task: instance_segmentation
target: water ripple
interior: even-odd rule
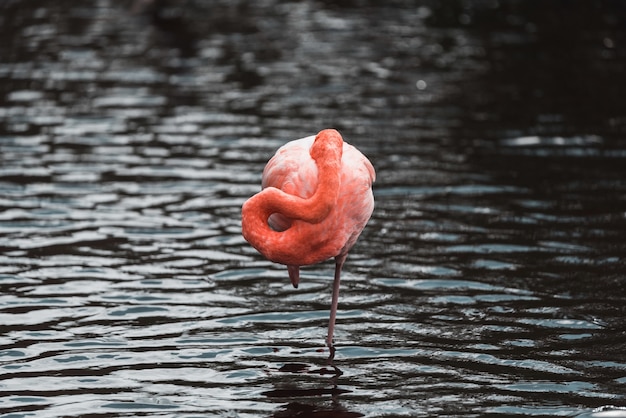
[[[242,2],[166,4],[152,1],[39,4],[38,8],[1,4],[0,125],[0,415],[8,417],[137,416],[330,416],[334,417],[527,416],[625,416],[624,266],[626,206],[623,86],[610,77],[623,74],[618,7],[572,8],[566,15],[543,3],[534,14],[501,2],[492,5],[392,4],[382,7],[369,2],[335,4],[267,1],[246,5]],[[377,170],[375,213],[346,262],[342,279],[334,365],[327,364],[325,342],[334,265],[332,261],[303,268],[300,288],[293,290],[285,268],[263,259],[240,235],[240,209],[244,201],[259,190],[263,165],[283,142],[307,135],[332,125],[369,157]],[[556,38],[571,40],[568,56],[552,49]]]

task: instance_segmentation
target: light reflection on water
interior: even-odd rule
[[[517,52],[551,37],[541,18],[517,9],[500,21],[500,10],[470,9],[451,25],[451,10],[442,4],[351,7],[321,3],[177,4],[159,10],[158,2],[136,2],[127,8],[104,1],[77,6],[60,2],[31,9],[3,5],[0,90],[0,415],[6,416],[323,416],[624,416],[624,294],[625,152],[619,94],[610,103],[591,93],[598,115],[587,102],[552,108],[536,98],[551,94],[554,81],[527,67]],[[338,373],[325,362],[324,342],[332,272],[330,263],[304,268],[300,289],[291,288],[285,269],[263,259],[240,237],[240,205],[258,189],[264,163],[283,142],[333,125],[372,160],[378,173],[375,214],[346,263],[336,332]],[[609,76],[622,73],[624,55],[608,54],[602,78],[595,78],[598,90],[621,91]],[[484,38],[472,22],[482,16],[503,23]],[[527,72],[512,81],[506,71],[516,64]],[[585,28],[586,37],[607,36],[604,28]],[[577,107],[587,108],[587,119],[580,117]],[[522,110],[510,114],[510,101]]]

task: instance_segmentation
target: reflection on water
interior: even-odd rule
[[[624,127],[624,6],[610,2],[567,8],[507,1],[471,5],[464,2],[399,2],[383,7],[374,2],[175,2],[140,0],[123,4],[110,1],[0,4],[0,291],[0,415],[12,416],[333,416],[626,416],[625,263],[626,197]],[[259,189],[262,166],[283,142],[310,134],[334,126],[372,160],[378,172],[375,213],[346,264],[336,331],[337,353],[334,365],[325,364],[324,342],[333,265],[305,267],[300,287],[294,291],[283,268],[266,261],[240,237],[240,205]]]

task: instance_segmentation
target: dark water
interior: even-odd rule
[[[626,417],[626,189],[626,7],[620,2],[535,2],[393,1],[383,8],[370,1],[240,2],[224,1],[34,1],[0,3],[0,417],[154,416],[181,417],[324,417],[529,416]],[[300,289],[291,288],[285,268],[263,260],[240,236],[240,205],[259,188],[262,168],[277,146],[332,126],[370,157],[377,171],[375,214],[346,262],[336,334],[338,375],[326,364],[324,347],[333,263],[304,268]]]

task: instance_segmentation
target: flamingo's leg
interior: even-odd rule
[[[326,342],[328,346],[330,351],[330,355],[329,360],[333,360],[335,352],[335,348],[333,344],[333,338],[335,325],[338,306],[338,301],[340,282],[340,276],[342,268],[346,258],[346,255],[340,255],[335,258],[336,262],[331,305],[330,316],[328,330],[328,334]]]

